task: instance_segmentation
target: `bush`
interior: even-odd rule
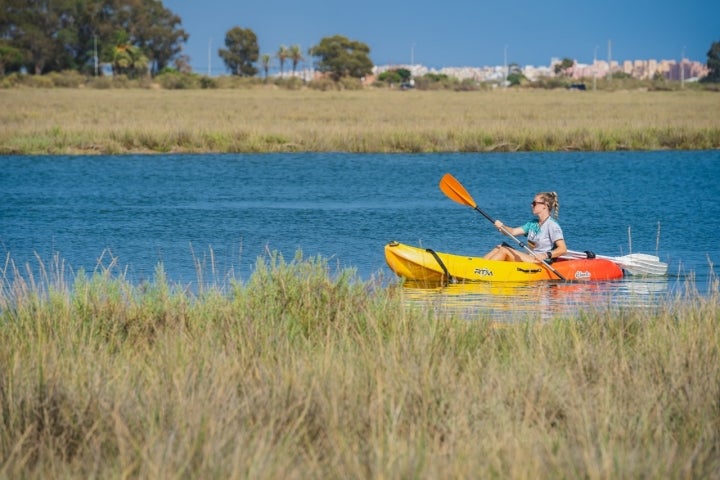
[[[566,88],[568,84],[568,80],[558,77],[541,77],[530,84],[530,87],[534,88],[555,89],[562,88],[562,89]]]
[[[54,86],[68,88],[76,88],[83,86],[87,83],[87,77],[79,72],[72,70],[68,70],[60,72],[54,72],[49,75],[53,82]]]
[[[290,77],[286,78],[278,78],[274,80],[273,84],[279,87],[284,88],[288,90],[299,90],[303,87],[304,83],[302,79],[298,77]]]
[[[22,74],[15,72],[5,76],[0,79],[0,88],[12,88],[22,83]]]
[[[218,82],[214,79],[210,77],[206,76],[202,76],[199,81],[201,89],[214,89],[218,87]]]
[[[88,80],[87,86],[91,88],[100,89],[108,89],[113,88],[113,77],[105,76],[100,76],[98,77],[94,77]]]
[[[342,90],[360,90],[364,87],[362,83],[359,79],[352,77],[342,77],[338,82]]]
[[[417,89],[426,90],[455,90],[460,84],[459,79],[443,74],[429,73],[415,79],[415,85]]]
[[[200,82],[196,76],[192,74],[184,74],[174,71],[170,71],[160,74],[155,77],[155,81],[165,89],[186,89],[197,88],[200,86]]]
[[[130,81],[127,75],[121,74],[119,75],[113,75],[112,80],[112,86],[116,88],[129,88],[132,86]]]
[[[328,78],[319,78],[309,82],[308,87],[315,90],[326,91],[339,90],[338,84],[332,80]]]
[[[264,80],[258,77],[242,77],[235,75],[225,75],[216,78],[217,88],[252,88],[256,86],[261,86],[264,84]]]
[[[457,84],[454,88],[455,91],[477,91],[481,89],[481,85],[474,79],[466,78]]]
[[[27,86],[37,88],[52,88],[54,85],[52,78],[48,76],[36,75],[26,75],[22,77],[23,81],[22,83]]]

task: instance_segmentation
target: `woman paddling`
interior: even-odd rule
[[[538,218],[518,227],[508,228],[499,219],[494,222],[498,230],[505,234],[510,234],[514,236],[523,235],[527,236],[528,244],[535,254],[535,256],[525,252],[518,251],[506,243],[497,246],[483,257],[486,259],[520,261],[540,263],[542,261],[550,262],[568,252],[561,228],[557,221],[559,206],[558,196],[556,192],[542,192],[537,194],[531,204],[533,214]]]

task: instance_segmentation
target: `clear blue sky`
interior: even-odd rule
[[[506,50],[508,63],[524,65],[549,65],[551,58],[572,58],[590,64],[596,51],[598,59],[607,59],[610,40],[612,60],[658,59],[679,59],[684,49],[686,58],[705,63],[711,43],[720,40],[720,1],[615,0],[597,1],[569,0],[414,0],[247,0],[163,0],[164,6],[182,18],[182,26],[191,36],[183,49],[195,71],[207,74],[209,64],[213,75],[228,73],[216,52],[224,46],[225,33],[235,26],[252,29],[257,34],[260,52],[274,56],[281,45],[299,45],[307,58],[307,48],[318,44],[323,37],[339,34],[369,45],[371,58],[375,65],[418,63],[430,67],[503,65]]]

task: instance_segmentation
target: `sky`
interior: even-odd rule
[[[191,35],[182,52],[189,56],[194,71],[215,76],[229,73],[216,51],[224,46],[225,34],[234,27],[249,28],[257,35],[260,53],[273,56],[273,72],[280,67],[275,55],[281,46],[299,45],[307,60],[299,68],[312,66],[307,50],[325,37],[338,34],[369,45],[371,59],[375,65],[420,64],[430,68],[495,66],[513,62],[519,65],[548,66],[552,58],[571,58],[581,63],[591,63],[596,55],[599,60],[679,59],[683,56],[688,59],[705,63],[711,44],[720,40],[720,0],[669,1],[665,0],[493,0],[354,0],[163,0],[163,5],[182,19],[181,27]]]

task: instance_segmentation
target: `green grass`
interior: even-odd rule
[[[585,478],[716,478],[720,473],[720,315],[717,286],[706,296],[692,294],[652,309],[605,310],[602,306],[545,322],[520,320],[496,325],[487,316],[470,321],[406,305],[401,290],[359,281],[352,270],[332,272],[324,259],[298,257],[288,262],[276,255],[260,260],[248,281],[201,282],[197,292],[168,282],[160,265],[153,280],[136,286],[127,281],[116,264],[95,272],[79,272],[70,278],[58,259],[35,276],[8,265],[0,282],[0,459],[0,477],[7,478]]]
[[[310,151],[385,152],[447,152],[698,149],[720,148],[720,94],[710,91],[675,91],[671,92],[625,91],[571,92],[563,90],[437,91],[400,91],[384,89],[345,91],[289,90],[260,86],[244,89],[183,90],[131,89],[58,89],[24,88],[0,89],[0,154],[107,154],[141,152],[281,152]]]

